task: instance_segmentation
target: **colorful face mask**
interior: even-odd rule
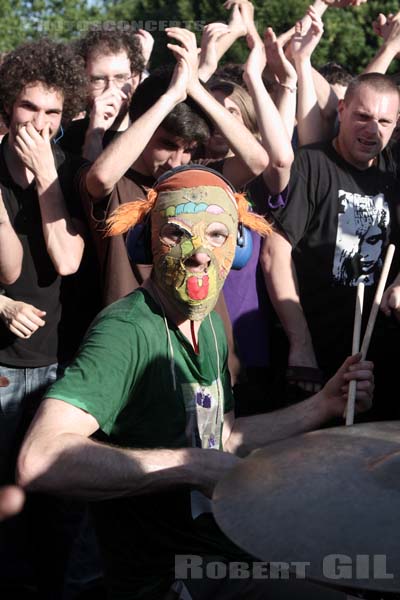
[[[165,290],[181,313],[191,320],[201,320],[213,309],[233,260],[236,244],[238,221],[236,202],[232,192],[226,184],[223,188],[218,184],[224,182],[215,176],[215,185],[209,185],[210,181],[205,185],[175,189],[159,190],[155,207],[152,213],[152,246],[155,277],[159,286]]]

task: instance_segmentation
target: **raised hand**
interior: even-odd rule
[[[367,2],[367,0],[323,0],[325,4],[326,4],[330,7],[338,8],[342,8],[351,6],[356,7],[360,6],[362,4]]]
[[[252,34],[256,33],[256,27],[254,21],[254,6],[250,1],[246,0],[227,0],[224,5],[225,8],[233,8],[234,10],[239,9],[240,14],[243,25],[247,34]]]
[[[312,6],[310,6],[307,11],[307,15],[311,18],[311,25],[304,34],[303,32],[302,21],[297,21],[295,28],[295,33],[291,41],[291,48],[293,59],[310,59],[313,52],[321,39],[323,32],[323,23],[321,18]]]
[[[400,52],[400,12],[395,15],[392,14],[388,15],[384,24],[381,28],[381,34],[387,46],[389,45],[393,47],[394,52]]]
[[[246,82],[248,78],[262,74],[266,65],[266,55],[264,45],[258,35],[254,38],[251,34],[246,35],[246,39],[250,52],[247,60],[244,66],[244,70],[243,77]]]
[[[198,70],[200,80],[206,82],[216,70],[218,66],[219,56],[217,45],[218,42],[222,37],[230,32],[229,26],[223,23],[216,22],[207,25],[204,27],[202,36]]]
[[[106,90],[101,94],[94,98],[92,108],[90,114],[90,127],[94,129],[99,129],[103,131],[107,131],[111,127],[119,113],[122,105],[128,103],[128,94],[123,90],[114,85],[113,87]]]
[[[247,0],[228,0],[224,3],[224,7],[228,10],[232,9],[231,17],[228,24],[230,31],[236,33],[236,37],[242,37],[248,33],[246,25],[243,19],[243,15],[240,9],[240,4],[245,1],[247,2]]]
[[[145,66],[149,63],[154,44],[154,38],[149,31],[143,29],[139,29],[135,34],[140,42],[143,56],[145,61]]]
[[[278,38],[272,28],[268,27],[264,33],[264,44],[266,55],[268,68],[271,74],[282,84],[294,88],[296,87],[297,79],[297,74],[294,67],[286,56],[283,47],[282,40]]]
[[[178,63],[182,62],[185,66],[187,74],[187,80],[186,91],[189,95],[194,86],[199,85],[198,68],[198,56],[200,51],[197,47],[197,41],[194,33],[188,30],[182,28],[172,27],[165,30],[169,38],[176,40],[180,44],[174,44],[170,43],[166,45],[173,53]]]
[[[41,132],[38,132],[32,123],[29,122],[20,126],[15,137],[15,148],[18,155],[27,169],[33,173],[36,177],[40,175],[46,175],[55,170],[55,166],[54,159],[51,147],[51,132],[49,123],[45,124]]]

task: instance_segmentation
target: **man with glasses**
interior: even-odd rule
[[[133,93],[140,80],[145,65],[139,38],[134,33],[110,28],[104,29],[92,28],[84,37],[78,40],[76,48],[79,55],[84,59],[88,82],[87,105],[87,114],[86,118],[75,121],[68,129],[60,143],[64,150],[84,157],[92,161],[96,159],[106,145],[117,135],[128,127],[130,122],[128,111],[130,101]]]

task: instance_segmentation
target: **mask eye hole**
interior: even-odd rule
[[[210,245],[214,247],[221,247],[226,241],[229,236],[229,231],[225,224],[217,222],[209,224],[206,230],[206,238]]]
[[[179,225],[175,223],[167,223],[161,228],[160,237],[161,242],[171,247],[175,246],[181,243],[184,239],[188,239],[192,237],[190,232]]]

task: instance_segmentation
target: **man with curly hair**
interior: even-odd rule
[[[17,237],[22,247],[13,277],[7,278],[0,264],[0,277],[3,293],[0,297],[0,353],[1,401],[0,436],[1,442],[0,481],[6,479],[6,470],[10,465],[10,455],[16,441],[16,433],[25,410],[34,408],[44,388],[56,378],[57,362],[69,359],[68,349],[62,347],[59,334],[62,312],[60,297],[61,277],[76,272],[80,264],[84,248],[83,231],[83,218],[78,196],[74,191],[74,175],[82,161],[66,159],[65,155],[54,143],[63,122],[67,122],[78,112],[85,85],[83,62],[66,45],[44,40],[21,46],[7,56],[0,68],[0,112],[9,130],[0,147],[0,185],[4,208],[0,224],[0,243],[8,244],[8,236]]]
[[[76,298],[66,291],[66,284],[79,268],[84,250],[84,216],[74,179],[84,160],[66,156],[55,142],[61,129],[80,109],[86,86],[83,60],[67,45],[44,39],[23,45],[7,55],[0,69],[0,112],[9,130],[0,147],[0,188],[2,200],[0,214],[0,282],[3,292],[0,297],[0,484],[9,483],[13,476],[15,458],[22,435],[33,415],[47,386],[56,379],[62,364],[70,360],[82,335],[81,311],[72,307]],[[41,598],[61,598],[66,559],[76,531],[70,524],[65,528],[65,506],[51,498],[28,498],[27,509],[21,517],[2,538],[0,552],[7,543],[7,560],[2,562],[1,577],[25,582],[33,567],[21,563],[21,551],[15,556],[15,545],[30,548],[29,561],[33,561]],[[22,543],[20,529],[27,518],[30,536]],[[34,552],[29,544],[34,539]],[[71,311],[76,312],[71,322]]]
[[[61,142],[63,149],[75,154],[81,155],[90,160],[95,160],[105,146],[120,132],[124,131],[130,123],[128,109],[132,95],[138,84],[145,66],[141,44],[138,37],[131,31],[126,31],[116,28],[103,28],[93,27],[76,44],[77,54],[83,58],[88,79],[87,100],[87,117],[72,123]]]

